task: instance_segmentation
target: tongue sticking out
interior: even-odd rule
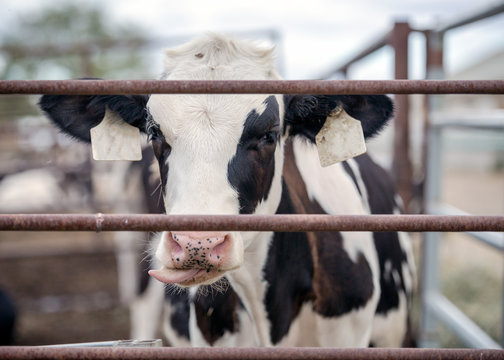
[[[161,282],[169,284],[174,283],[178,283],[186,281],[194,277],[201,269],[178,270],[172,269],[163,268],[159,270],[150,270],[149,275],[153,277],[157,280]]]

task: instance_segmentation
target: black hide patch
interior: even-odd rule
[[[149,97],[146,95],[96,95],[92,96],[58,95],[43,95],[38,103],[40,107],[52,122],[60,128],[65,133],[81,141],[90,142],[90,129],[98,125],[102,120],[105,114],[106,107],[117,114],[126,122],[138,128],[145,133],[146,117],[147,119],[146,105]]]
[[[188,340],[190,339],[189,326],[190,309],[189,302],[189,296],[186,291],[178,293],[170,293],[168,289],[165,292],[165,298],[170,304],[172,308],[172,312],[169,320],[171,328],[173,328],[179,337],[183,337]]]
[[[263,113],[259,114],[256,110],[252,110],[248,115],[244,125],[243,131],[235,154],[228,165],[228,181],[238,193],[241,214],[249,214],[253,213],[259,202],[267,199],[274,174],[275,168],[275,161],[274,156],[275,150],[280,138],[280,127],[279,106],[275,96],[270,96],[264,102],[266,107]]]
[[[264,301],[266,305],[268,318],[271,324],[270,337],[273,344],[278,343],[288,332],[291,324],[298,315],[304,303],[315,298],[312,287],[313,263],[306,233],[291,232],[293,233],[277,232],[274,236],[263,271],[264,279],[268,282],[268,286]],[[284,182],[282,199],[276,214],[291,214],[295,213],[289,197],[288,190]]]
[[[226,291],[207,294],[205,295],[197,295],[194,302],[196,318],[198,326],[205,340],[211,345],[224,336],[225,332],[234,333],[240,330],[239,318],[237,313],[238,309],[243,307],[237,295],[229,284]]]
[[[377,309],[377,313],[384,314],[393,309],[397,309],[399,305],[399,293],[402,292],[406,294],[402,264],[407,263],[407,257],[400,245],[398,234],[397,232],[375,232],[373,236],[379,262],[381,295]],[[395,199],[396,193],[389,175],[384,169],[374,163],[368,155],[364,154],[354,159],[358,164],[362,180],[366,188],[368,195],[369,207],[372,214],[393,214],[394,210],[398,208]],[[344,164],[344,168],[354,181],[357,188],[359,188],[356,179],[355,175],[348,165]],[[392,273],[395,272],[399,273],[400,283],[396,284]],[[389,269],[386,269],[386,262],[389,262]]]

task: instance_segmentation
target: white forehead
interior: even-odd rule
[[[273,48],[262,47],[251,41],[241,39],[237,40],[224,36],[212,34],[199,38],[173,49],[166,50],[164,79],[171,80],[241,80],[251,79],[260,80],[277,78],[274,65]]]
[[[254,95],[151,95],[148,104],[148,108],[153,118],[160,126],[168,141],[173,143],[181,137],[188,139],[195,143],[210,145],[215,138],[226,138],[227,142],[236,144],[239,140],[247,115],[253,110],[260,114],[265,110],[264,100],[270,95],[262,94]],[[209,35],[171,50],[166,50],[165,71],[164,79],[171,80],[248,80],[252,79],[261,80],[278,78],[274,68],[273,49],[261,47],[252,42],[244,40],[234,40],[220,35]],[[277,95],[277,101],[281,104],[281,97]]]

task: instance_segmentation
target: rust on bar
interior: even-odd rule
[[[264,81],[254,80],[220,80],[216,81],[200,80],[183,81],[178,80],[35,80],[0,80],[0,94],[42,94],[65,95],[118,94],[202,94],[206,93],[223,94],[250,94],[254,93],[279,94],[423,94],[504,94],[504,80],[268,80]]]
[[[174,347],[142,348],[122,348],[118,347],[102,348],[98,347],[92,348],[55,348],[33,347],[1,347],[0,352],[0,359],[22,360],[77,359],[83,360],[148,359],[218,359],[222,360],[229,359],[284,359],[301,360],[314,359],[363,360],[393,360],[397,359],[410,360],[440,359],[449,360],[475,359],[482,360],[495,360],[504,358],[504,350],[472,349],[387,349],[381,348],[369,349],[307,348],[178,348]]]
[[[410,139],[409,96],[406,94],[398,94],[394,99],[395,106],[394,123],[394,147],[392,165],[392,174],[397,190],[403,201],[405,211],[408,212],[410,203],[413,198],[413,168],[410,156]],[[406,22],[396,22],[390,35],[390,43],[394,49],[395,75],[395,79],[408,79],[408,53],[409,35],[411,31],[409,24]]]
[[[216,231],[220,230],[235,231],[277,231],[294,232],[317,231],[372,231],[376,232],[399,231],[415,232],[428,231],[450,232],[469,231],[504,231],[504,216],[471,216],[467,215],[455,216],[421,215],[192,215],[112,214],[1,214],[0,218],[0,231],[162,231],[169,230],[184,231],[188,230],[199,231]]]

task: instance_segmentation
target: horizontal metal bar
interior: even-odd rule
[[[446,216],[424,215],[188,215],[116,214],[107,215],[101,214],[2,214],[0,218],[0,231],[154,231],[174,230],[213,231],[221,230],[234,231],[280,231],[293,232],[316,231],[374,231],[378,232],[397,231],[406,231],[410,232],[427,231],[452,232],[465,231],[504,231],[504,216]]]
[[[367,360],[371,359],[378,360],[392,360],[396,359],[411,360],[440,359],[449,360],[474,359],[485,360],[493,360],[502,359],[504,355],[503,350],[463,349],[350,349],[326,348],[180,348],[174,347],[152,348],[58,348],[24,347],[2,347],[0,351],[0,359],[10,359],[15,360],[28,359],[32,360],[59,359],[101,360],[126,359],[222,359],[282,359],[303,360],[312,359]]]
[[[504,80],[269,80],[265,81],[253,80],[232,81],[224,80],[207,81],[193,80],[187,81],[175,80],[32,80],[0,80],[0,94],[55,94],[64,95],[121,94],[202,94],[206,93],[223,94],[250,94],[254,93],[275,94],[437,94],[504,94]]]
[[[483,233],[479,232],[472,232],[470,231],[466,233],[471,236],[475,239],[484,243],[500,251],[504,251],[504,234],[495,232],[487,232]],[[428,210],[429,214],[440,215],[447,215],[466,216],[471,215],[453,206],[445,204],[436,203],[432,203],[427,205]]]
[[[477,325],[463,313],[451,302],[447,298],[440,294],[430,294],[426,299],[426,304],[428,307],[442,323],[449,327],[457,336],[460,339],[467,345],[474,348],[501,349],[500,345],[489,336]]]
[[[92,347],[94,348],[99,347],[103,348],[104,347],[162,347],[162,339],[153,339],[151,340],[125,340],[105,341],[99,342],[77,343],[64,344],[52,345],[47,345],[42,347],[49,348],[73,348]]]

